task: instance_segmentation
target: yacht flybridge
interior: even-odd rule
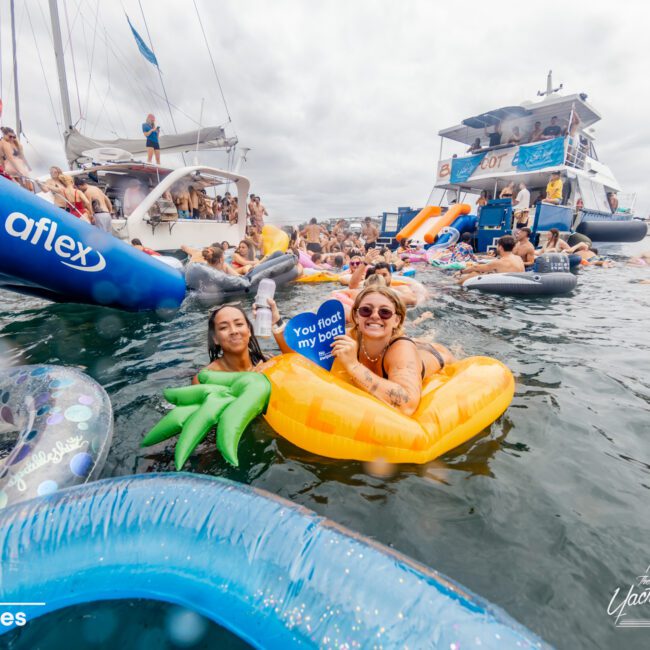
[[[486,245],[512,227],[511,201],[498,200],[503,190],[509,183],[514,183],[513,198],[517,196],[520,183],[524,183],[531,194],[529,225],[536,231],[557,227],[564,231],[578,231],[597,241],[621,242],[641,240],[646,234],[646,225],[633,217],[635,195],[625,195],[610,168],[598,159],[592,128],[602,117],[588,102],[586,93],[563,95],[554,86],[549,72],[546,91],[537,93],[541,100],[502,107],[465,119],[459,124],[440,130],[441,150],[450,142],[464,145],[460,153],[439,160],[434,191],[428,202],[431,206],[437,189],[450,202],[469,203],[472,207],[487,203],[478,212],[479,239]],[[547,203],[545,193],[551,172],[558,172],[563,182],[562,196],[558,204]],[[482,192],[483,201],[477,201]]]

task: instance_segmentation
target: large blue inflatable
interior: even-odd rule
[[[549,647],[503,612],[447,578],[391,550],[352,533],[295,504],[256,489],[222,479],[185,474],[149,475],[109,479],[35,499],[0,511],[0,541],[1,559],[0,600],[4,603],[43,602],[26,612],[18,606],[5,607],[19,624],[36,616],[73,604],[109,599],[148,598],[176,603],[203,614],[259,648],[323,647],[496,648],[540,648]]]
[[[185,280],[180,272],[36,196],[4,178],[0,177],[0,286],[10,289],[60,302],[79,302],[116,307],[132,311],[178,308],[185,295]]]

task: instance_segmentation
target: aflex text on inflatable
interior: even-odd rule
[[[334,360],[331,350],[331,346],[336,336],[345,334],[345,317],[344,306],[339,300],[331,299],[321,304],[316,314],[309,312],[302,313],[289,320],[284,331],[284,337],[287,344],[291,349],[317,364],[326,370],[330,370]]]
[[[203,370],[199,374],[200,385],[164,390],[165,398],[175,406],[143,439],[141,446],[151,446],[180,433],[175,449],[175,465],[177,470],[181,469],[198,444],[202,441],[213,426],[217,426],[217,447],[230,464],[238,466],[237,448],[241,437],[248,424],[267,407],[270,393],[270,383],[264,375],[251,372],[215,372]]]
[[[178,308],[185,297],[185,280],[180,272],[34,195],[0,176],[0,286],[31,295],[35,295],[59,302],[78,302],[108,306],[134,311]]]
[[[28,499],[49,494],[57,490],[97,478],[103,467],[112,437],[113,424],[111,403],[104,389],[89,377],[76,369],[46,365],[12,367],[0,371],[0,434],[7,436],[17,433],[17,442],[0,466],[0,508]]]
[[[109,599],[149,598],[175,603],[210,618],[258,648],[368,647],[370,641],[387,648],[498,648],[504,650],[543,650],[549,646],[503,611],[447,577],[395,551],[356,534],[296,504],[247,485],[193,474],[151,474],[104,480],[39,499],[0,512],[0,550],[3,569],[0,600],[14,603],[34,600],[34,593],[45,605],[34,610],[39,615],[77,604]]]
[[[294,444],[310,452],[332,458],[371,461],[381,459],[393,463],[426,463],[471,439],[495,421],[508,407],[514,395],[514,379],[509,369],[499,361],[485,357],[471,357],[449,365],[425,381],[419,406],[412,416],[406,416],[348,382],[346,374],[335,365],[330,373],[294,353],[278,356],[265,363],[263,372],[271,382],[271,398],[264,417],[274,430]]]

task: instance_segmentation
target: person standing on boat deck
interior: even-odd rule
[[[494,126],[494,131],[488,134],[487,127],[484,129],[485,133],[489,140],[489,148],[492,148],[501,145],[502,131],[501,123],[499,120]]]
[[[364,247],[366,251],[377,246],[377,241],[379,237],[379,231],[377,227],[373,224],[370,217],[366,217],[364,220],[364,225],[362,228],[361,234],[365,242]]]
[[[546,197],[544,200],[545,203],[550,203],[558,205],[561,204],[563,195],[563,183],[559,172],[552,172],[546,188]]]
[[[191,214],[191,218],[196,219],[200,219],[199,204],[199,198],[198,193],[194,186],[190,184],[188,187],[188,191],[190,196],[190,200],[191,208],[190,207]]]
[[[3,136],[0,140],[0,157],[3,161],[4,172],[11,177],[24,187],[30,191],[34,188],[28,179],[31,169],[25,157],[23,149],[15,132],[10,127],[2,127],[2,132]]]
[[[61,180],[61,176],[63,176],[63,171],[58,166],[52,166],[50,169],[50,179],[49,179],[43,183],[44,189],[52,193],[54,201],[54,205],[66,211],[67,205],[63,193],[65,185]]]
[[[178,219],[191,219],[191,198],[189,190],[186,188],[182,188],[181,190],[172,195],[178,211]]]
[[[558,137],[562,134],[562,129],[557,123],[558,119],[557,116],[552,116],[550,125],[545,128],[542,133],[541,140],[549,140]]]
[[[482,149],[480,137],[477,137],[469,148],[466,152],[467,153],[474,153],[478,152]]]
[[[92,200],[92,205],[94,224],[96,227],[104,232],[111,234],[112,232],[111,215],[102,206],[97,199]]]
[[[520,144],[521,140],[521,134],[518,126],[514,126],[512,130],[510,137],[508,139],[507,144],[518,145]]]
[[[113,212],[113,207],[110,200],[102,190],[98,187],[89,185],[85,179],[81,177],[75,177],[75,185],[84,193],[90,202],[97,201],[101,208],[100,212],[109,214]]]
[[[530,134],[528,140],[529,143],[533,143],[542,140],[543,130],[541,126],[541,121],[535,122],[533,131]]]
[[[261,202],[259,195],[254,196],[253,221],[252,225],[256,227],[261,231],[264,226],[264,216],[268,216],[268,213],[265,207]]]
[[[514,192],[514,182],[509,182],[501,191],[499,197],[501,199],[512,199]]]
[[[519,185],[519,192],[517,193],[515,205],[513,206],[515,222],[517,228],[526,227],[528,224],[530,208],[530,192],[522,181]]]
[[[142,124],[142,131],[146,138],[147,162],[151,163],[152,159],[155,155],[156,164],[160,165],[160,154],[159,137],[160,127],[155,124],[155,116],[152,114],[148,114],[145,123]]]
[[[618,198],[614,192],[608,192],[607,195],[608,203],[613,214],[617,211],[619,204]]]
[[[533,266],[535,261],[535,249],[533,245],[530,241],[531,230],[527,227],[522,227],[517,230],[515,236],[516,243],[513,251],[514,255],[520,256],[524,263],[525,267]]]
[[[247,217],[251,225],[254,225],[254,221],[255,209],[254,211],[255,203],[255,195],[251,193],[250,196],[249,201],[247,204]]]

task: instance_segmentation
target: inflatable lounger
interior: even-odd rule
[[[548,273],[522,272],[524,273],[493,273],[480,275],[465,281],[462,286],[469,289],[474,289],[485,292],[507,295],[557,295],[569,293],[577,287],[577,277],[571,273],[564,272]]]
[[[17,184],[0,177],[0,286],[11,290],[60,302],[77,302],[110,306],[133,311],[178,308],[185,297],[185,282],[181,272],[83,221],[25,190]]]
[[[290,253],[275,252],[266,261],[258,265],[247,274],[242,276],[236,276],[227,274],[202,263],[193,263],[187,266],[185,273],[185,279],[190,290],[190,298],[202,305],[215,305],[230,297],[247,293],[255,292],[260,281],[265,278],[272,278],[278,287],[290,282],[298,277],[298,270],[295,257]]]
[[[329,647],[368,647],[371,642],[386,648],[499,648],[517,650],[549,647],[502,611],[448,578],[388,548],[357,535],[304,508],[260,490],[223,479],[186,474],[151,474],[110,479],[56,493],[0,512],[0,543],[3,570],[0,597],[7,604],[34,600],[35,593],[46,605],[29,609],[32,617],[78,603],[125,598],[151,598],[183,605],[217,622],[258,648]],[[7,611],[14,612],[20,609],[9,605]]]
[[[12,367],[0,371],[0,434],[18,433],[17,442],[0,466],[0,508],[31,498],[48,494],[62,488],[80,484],[98,477],[104,465],[112,438],[113,424],[111,403],[104,389],[93,380],[76,369],[46,365]]]

